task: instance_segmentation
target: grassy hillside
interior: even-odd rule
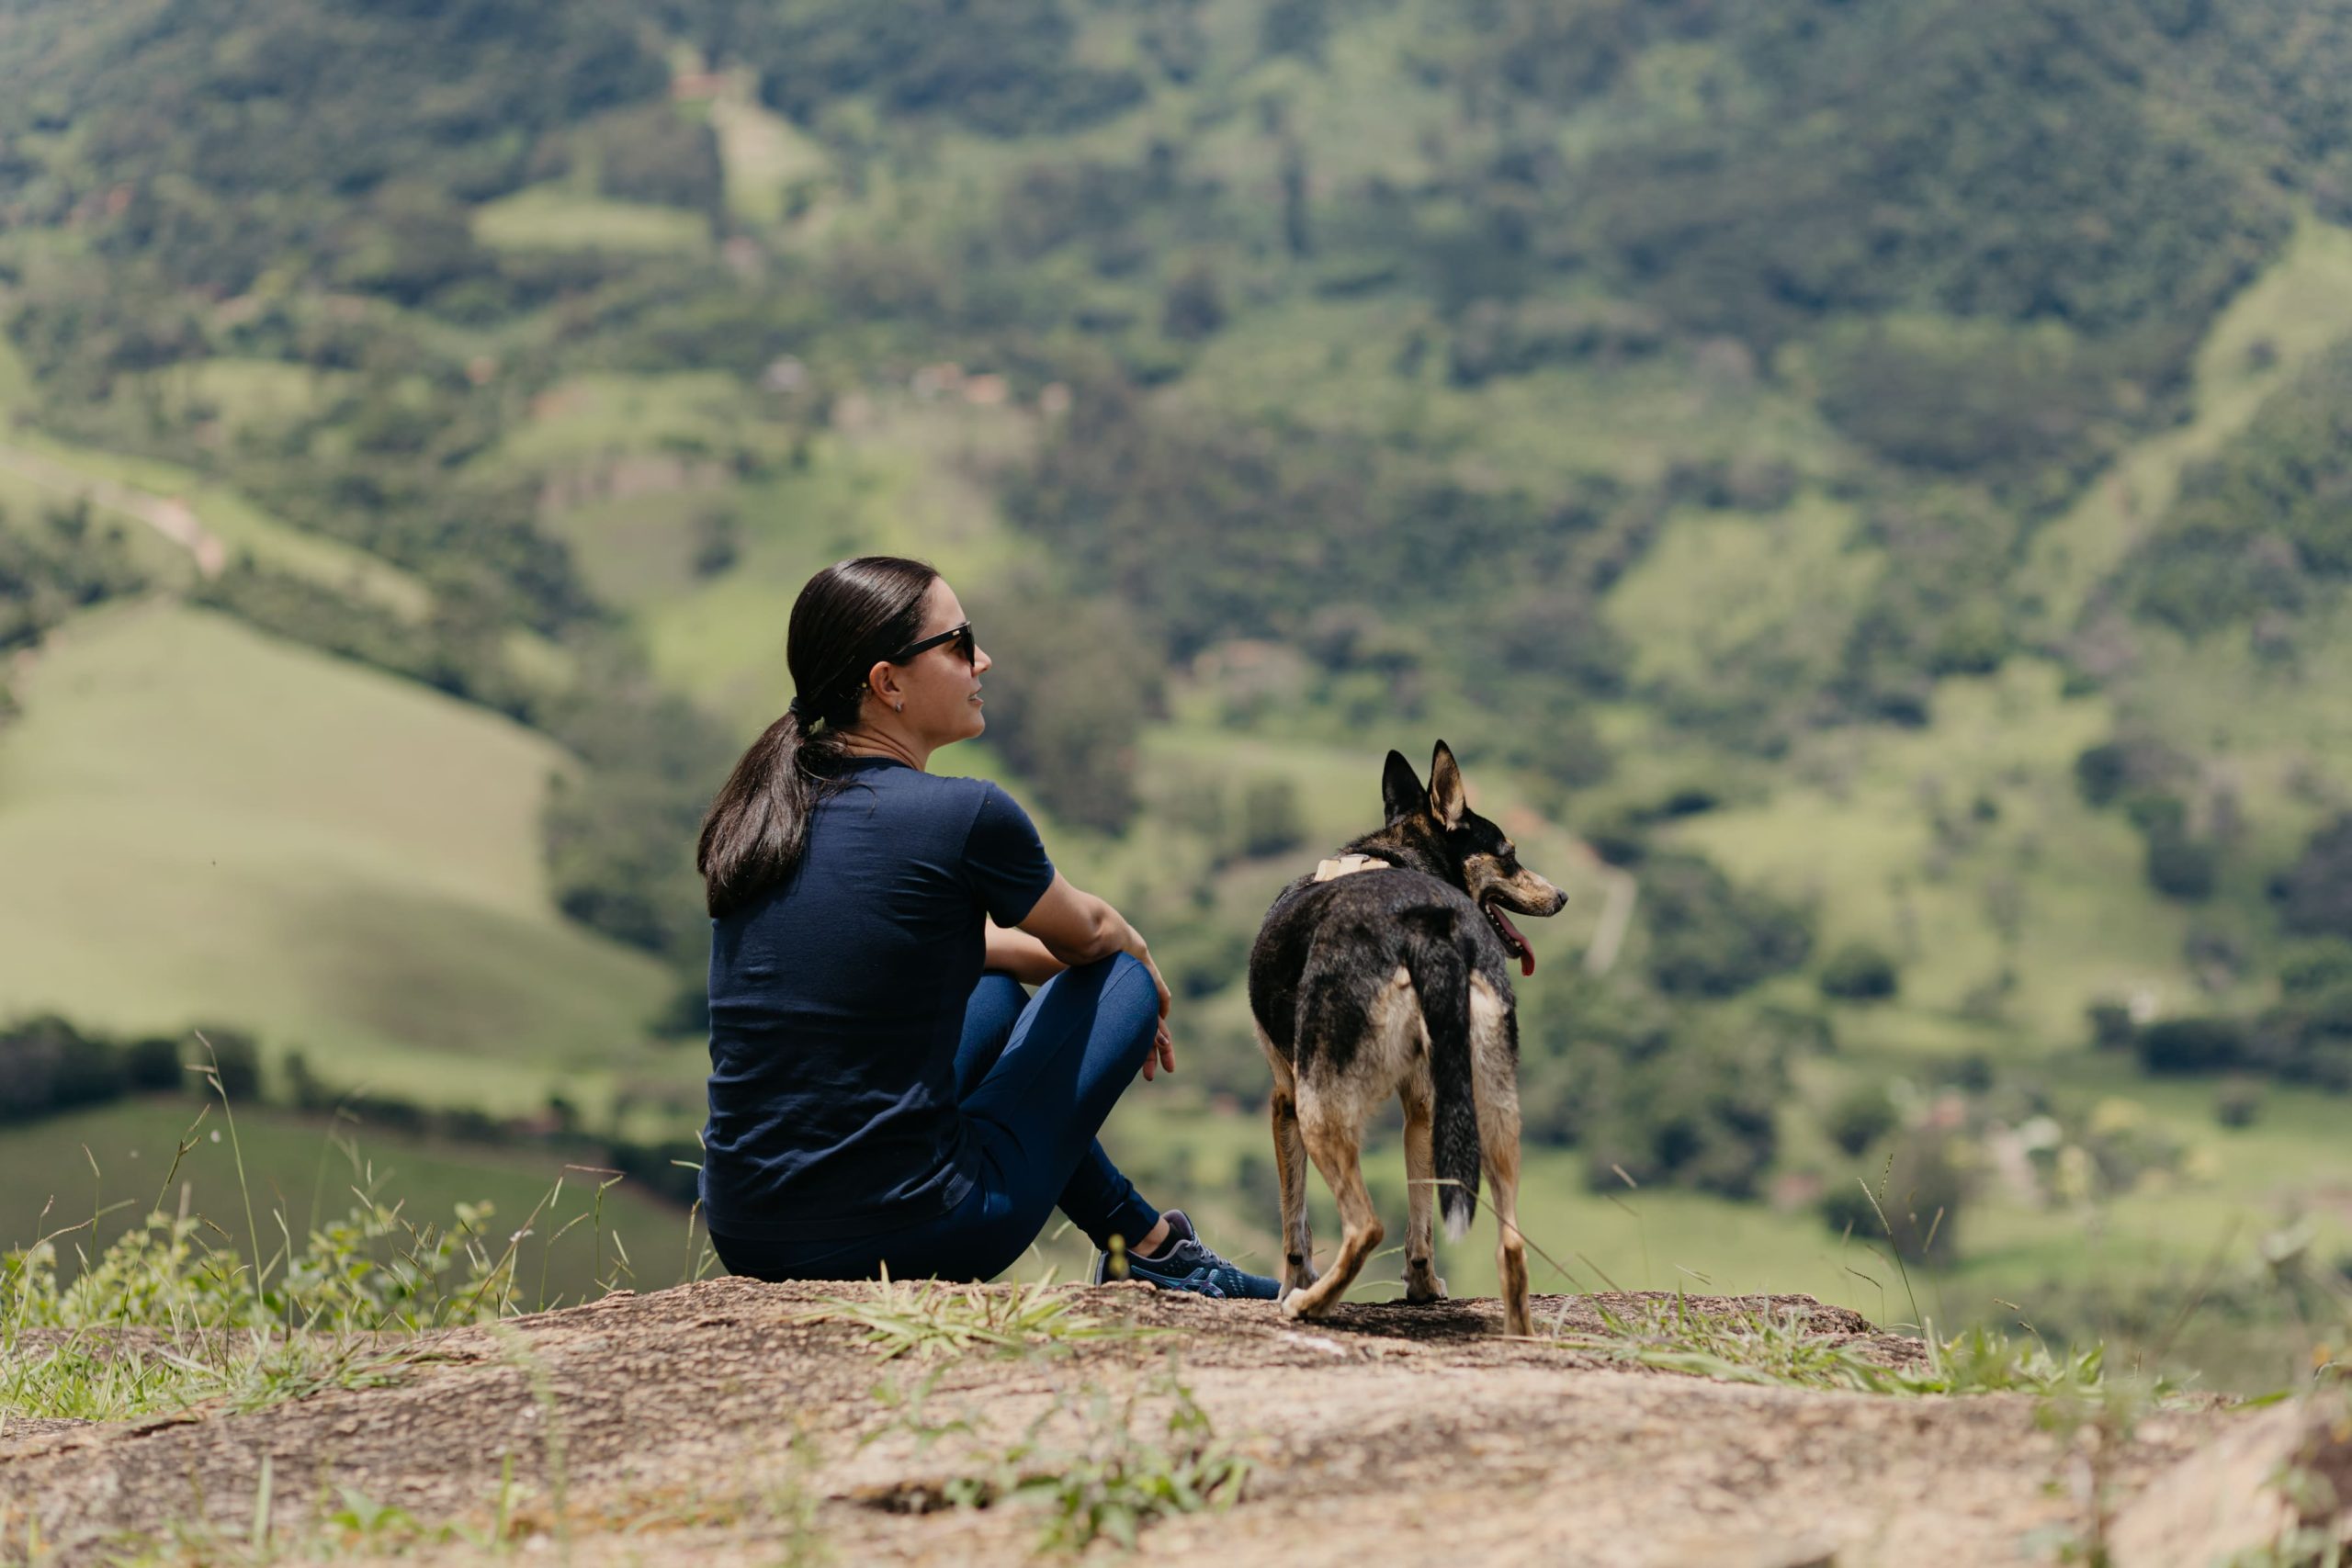
[[[1852,1178],[1953,1198],[1947,1285],[1989,1299],[2158,1288],[2238,1215],[2233,1269],[2346,1176],[2317,1128],[2352,1081],[2352,919],[2325,897],[2352,756],[2352,550],[2340,525],[2352,304],[2352,35],[2293,5],[1912,0],[1886,6],[1182,0],[1170,5],[730,0],[316,15],[291,1],[171,12],[104,0],[0,18],[0,496],[21,528],[78,496],[128,526],[148,578],[271,635],[162,603],[68,623],[11,682],[25,716],[0,736],[0,874],[33,891],[1,913],[0,1007],[56,1004],[115,1028],[215,1013],[405,1092],[535,1104],[554,1068],[679,1133],[697,1053],[637,1049],[654,1011],[688,1043],[703,928],[685,849],[719,771],[786,697],[785,617],[812,569],[865,549],[923,554],[952,576],[996,658],[987,744],[941,762],[1006,779],[1035,809],[1059,863],[1133,914],[1171,971],[1193,1083],[1245,1106],[1264,1090],[1238,979],[1266,896],[1321,849],[1371,825],[1382,752],[1451,740],[1487,804],[1574,895],[1523,993],[1535,1228],[1607,1229],[1614,1168],[1638,1171],[1657,1256],[1835,1295]],[[1148,1141],[1154,1172],[1251,1224],[1253,1122],[1201,1114]],[[190,516],[228,558],[220,576],[162,538]],[[2113,1254],[2070,1269],[2068,1241],[2097,1226]]]
[[[453,1072],[488,1100],[536,1104],[556,1075],[631,1061],[663,987],[650,961],[564,924],[549,906],[536,827],[550,773],[570,765],[549,744],[508,722],[384,676],[266,638],[211,614],[146,604],[86,618],[60,633],[17,684],[24,714],[0,739],[0,869],[13,893],[0,919],[0,1011],[56,1009],[111,1030],[168,1032],[194,1021],[253,1021],[277,1044],[301,1043],[338,1071],[409,1083]]]

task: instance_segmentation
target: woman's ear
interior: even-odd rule
[[[877,662],[869,669],[867,679],[868,689],[883,705],[895,710],[903,705],[904,694],[899,680],[897,667],[887,660]]]

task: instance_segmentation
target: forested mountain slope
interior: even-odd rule
[[[1244,1100],[1262,1091],[1235,981],[1262,902],[1304,856],[1369,824],[1380,752],[1446,738],[1577,898],[1528,990],[1530,1126],[1588,1170],[1746,1196],[1899,1164],[1925,1191],[1956,1156],[2053,1119],[2010,1186],[2048,1201],[2069,1146],[2110,1194],[2179,1175],[2206,1126],[2200,1089],[2154,1140],[2096,1133],[2091,1103],[2151,1066],[2352,1087],[2352,721],[2342,400],[2352,301],[2352,19],[2281,0],[1715,5],[1704,0],[666,0],[653,6],[452,0],[7,0],[0,6],[0,637],[30,648],[91,599],[166,592],[533,727],[565,754],[539,824],[552,908],[668,971],[632,1030],[691,1041],[701,923],[685,848],[726,760],[786,695],[779,649],[789,595],[815,565],[868,547],[926,553],[954,575],[1000,661],[983,767],[1018,781],[1070,869],[1131,908],[1182,991],[1200,1079]],[[0,735],[0,845],[20,737],[72,695],[26,682],[27,728]],[[176,497],[220,545],[211,565],[151,514]],[[369,1039],[354,1016],[300,1023],[320,1047]],[[407,1043],[441,1050],[467,1031],[424,1010]],[[257,987],[250,1025],[281,1040],[298,1025]],[[97,514],[69,540],[48,517],[81,495]],[[638,1069],[691,1082],[691,1048]]]

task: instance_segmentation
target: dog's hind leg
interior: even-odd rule
[[[1498,1228],[1498,1271],[1506,1314],[1507,1333],[1525,1338],[1533,1333],[1528,1302],[1529,1280],[1523,1239],[1517,1224],[1515,1201],[1519,1174],[1518,1117],[1516,1105],[1510,1107],[1509,1135],[1493,1138],[1485,1151],[1485,1168],[1491,1190],[1490,1202]],[[1483,1122],[1488,1113],[1483,1105],[1480,1112]]]
[[[1315,1283],[1318,1275],[1312,1261],[1312,1239],[1306,1203],[1307,1156],[1294,1092],[1278,1087],[1269,1100],[1280,1193],[1282,1230],[1284,1256],[1282,1280],[1285,1292],[1306,1289]]]
[[[1518,1049],[1515,1016],[1509,1004],[1480,977],[1471,983],[1474,1056],[1477,1077],[1477,1112],[1482,1160],[1498,1234],[1497,1266],[1509,1335],[1530,1337],[1533,1330],[1528,1303],[1529,1283],[1524,1241],[1516,1221],[1516,1193],[1520,1171],[1521,1118],[1516,1080]]]
[[[1285,1292],[1312,1285],[1318,1276],[1312,1260],[1313,1246],[1306,1203],[1306,1153],[1297,1116],[1295,1077],[1291,1065],[1277,1049],[1262,1025],[1256,1026],[1257,1041],[1272,1069],[1274,1079],[1269,1108],[1280,1196],[1280,1221],[1285,1258],[1281,1279]]]
[[[1353,1106],[1331,1105],[1304,1083],[1298,1089],[1298,1118],[1306,1151],[1334,1193],[1343,1230],[1342,1245],[1330,1270],[1306,1289],[1289,1292],[1281,1302],[1284,1314],[1294,1318],[1318,1316],[1329,1310],[1345,1292],[1385,1235],[1361,1170],[1361,1125],[1352,1118]]]
[[[1408,1180],[1408,1210],[1406,1241],[1406,1300],[1416,1304],[1444,1299],[1447,1288],[1434,1269],[1434,1215],[1436,1190],[1433,1148],[1432,1108],[1428,1099],[1408,1089],[1405,1099],[1404,1149]]]

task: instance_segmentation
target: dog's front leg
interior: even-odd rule
[[[1406,1300],[1418,1304],[1445,1299],[1448,1291],[1434,1269],[1434,1213],[1436,1191],[1431,1109],[1427,1101],[1407,1099],[1405,1111],[1404,1145],[1408,1180],[1408,1213],[1406,1239]]]
[[[1312,1240],[1307,1211],[1306,1183],[1307,1158],[1294,1094],[1278,1087],[1269,1101],[1280,1193],[1281,1219],[1284,1255],[1282,1281],[1285,1293],[1308,1288],[1316,1282],[1319,1275],[1312,1261]]]

